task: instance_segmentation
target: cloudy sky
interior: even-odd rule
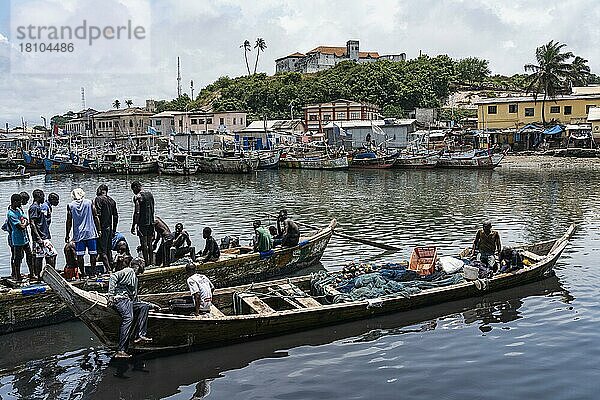
[[[494,72],[509,74],[521,72],[524,64],[533,61],[534,48],[552,39],[566,43],[569,50],[588,59],[593,72],[600,73],[600,9],[596,0],[379,0],[375,1],[361,0],[155,0],[53,0],[0,0],[0,123],[19,124],[22,116],[30,126],[42,123],[40,117],[81,109],[80,88],[85,87],[87,106],[101,110],[110,108],[114,99],[131,99],[140,106],[146,98],[169,99],[176,95],[176,57],[181,56],[183,89],[189,93],[189,81],[193,79],[197,90],[222,75],[237,76],[245,72],[243,53],[239,46],[246,38],[252,42],[258,37],[264,38],[268,46],[257,68],[270,74],[274,72],[274,59],[296,51],[305,52],[319,45],[344,45],[347,39],[359,39],[361,50],[377,51],[381,54],[405,52],[410,59],[421,51],[430,55],[447,54],[454,58],[474,56],[488,59]],[[94,21],[96,17],[98,25],[119,24],[125,18],[145,27],[145,41],[121,41],[118,49],[115,41],[95,44],[85,52],[75,52],[62,58],[29,59],[21,53],[15,29],[18,24],[73,24],[83,19]]]

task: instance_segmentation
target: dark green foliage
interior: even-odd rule
[[[261,73],[233,78],[223,77],[202,89],[191,105],[182,98],[167,102],[157,102],[158,111],[192,109],[211,104],[215,110],[248,110],[252,118],[266,114],[268,118],[289,118],[291,107],[296,118],[302,115],[302,107],[309,104],[331,101],[342,98],[373,103],[383,108],[385,105],[388,115],[404,115],[404,110],[410,110],[416,107],[439,107],[450,91],[450,83],[455,74],[453,60],[445,55],[434,57],[422,56],[415,59],[403,62],[382,61],[360,64],[348,61],[339,64],[333,68],[314,74],[282,73],[271,76]]]
[[[456,70],[457,78],[460,83],[471,84],[478,84],[483,83],[490,74],[489,64],[488,60],[482,59],[475,57],[469,57],[459,60],[456,64]]]

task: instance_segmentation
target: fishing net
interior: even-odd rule
[[[448,274],[443,271],[437,271],[427,276],[419,276],[415,271],[407,270],[407,263],[398,263],[394,264],[385,264],[378,266],[363,264],[347,266],[342,271],[335,273],[330,273],[322,271],[312,274],[311,281],[312,292],[321,296],[333,293],[333,303],[399,296],[408,297],[424,290],[456,284],[462,282],[464,278],[461,273]],[[328,290],[328,288],[336,289],[334,291]]]

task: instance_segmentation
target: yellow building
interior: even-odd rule
[[[537,102],[532,96],[522,96],[520,97],[504,97],[485,99],[477,103],[478,109],[478,129],[518,129],[528,124],[542,121],[542,96],[538,96]],[[600,107],[600,93],[588,94],[579,94],[575,91],[573,95],[562,95],[546,101],[544,108],[546,121],[567,124],[575,124],[586,122],[590,108]]]
[[[600,142],[600,108],[591,108],[587,120],[591,125],[592,132],[594,141],[598,142],[599,140]]]

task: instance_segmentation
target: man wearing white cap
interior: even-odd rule
[[[77,257],[77,265],[81,273],[87,275],[95,275],[101,272],[96,269],[97,252],[96,241],[101,233],[100,222],[98,216],[91,200],[85,198],[85,192],[80,188],[76,188],[71,192],[72,202],[67,205],[67,213],[65,242],[69,243],[71,228],[73,231],[73,240],[75,243],[75,249]],[[84,271],[84,257],[86,248],[90,257],[90,271]]]

